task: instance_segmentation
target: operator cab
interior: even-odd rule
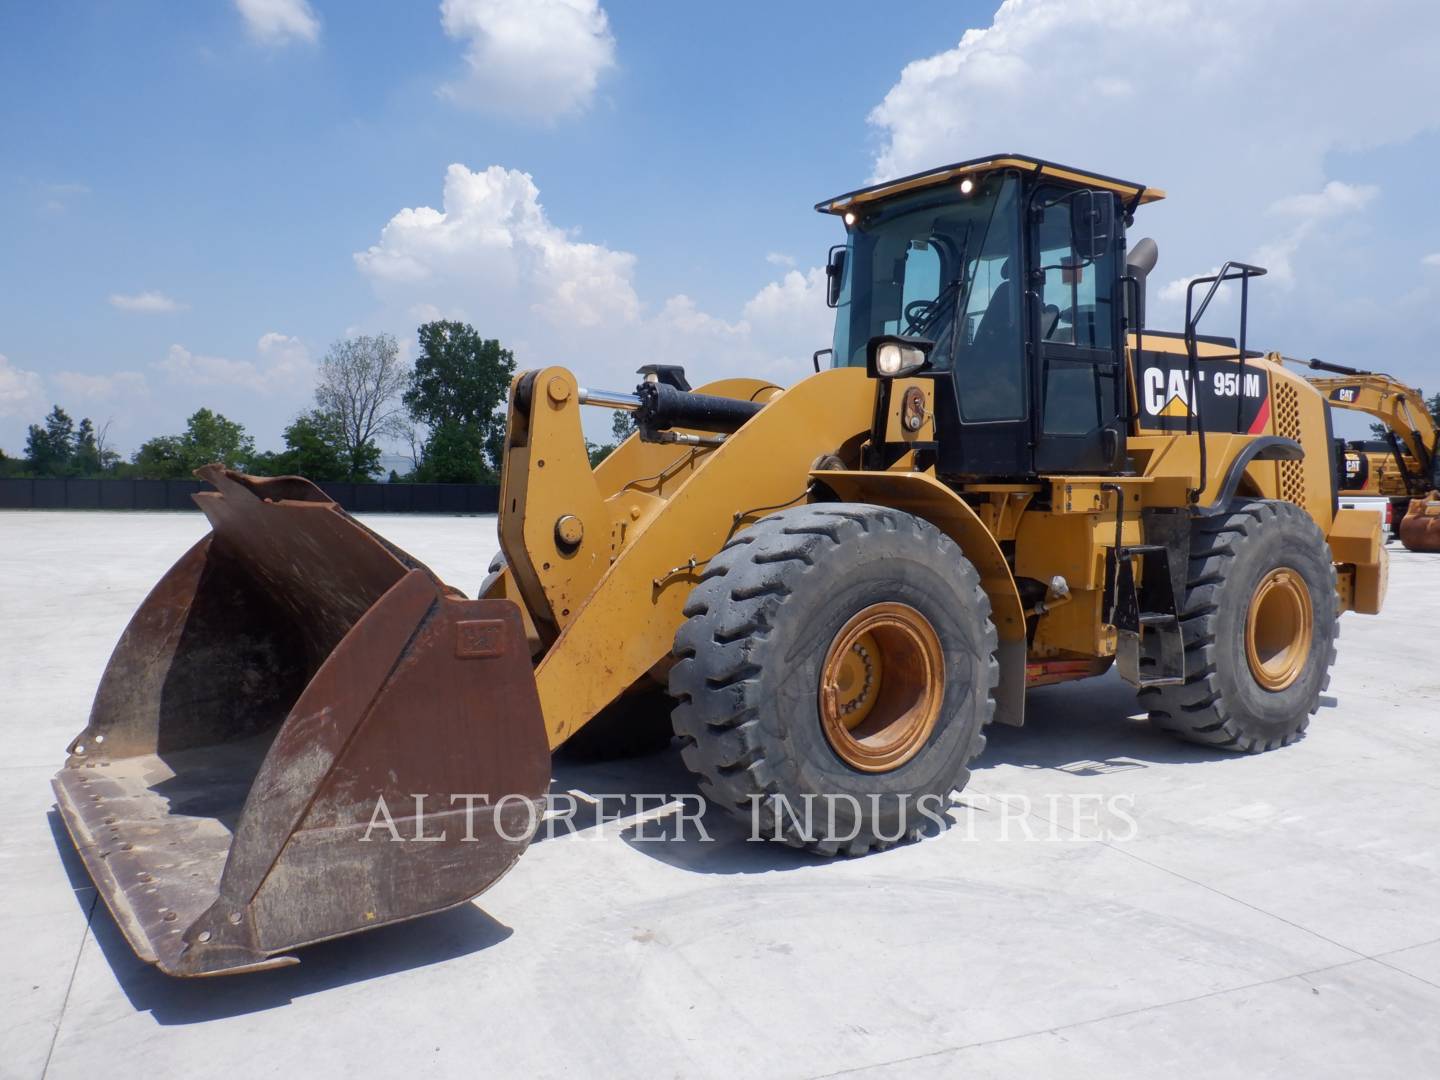
[[[1164,197],[1159,190],[1022,156],[1006,155],[965,162],[842,195],[816,206],[843,219],[848,240],[832,249],[827,270],[830,305],[837,310],[831,364],[874,368],[877,349],[891,341],[889,354],[915,357],[907,370],[935,379],[936,467],[940,474],[1008,478],[1052,472],[1113,472],[1124,465],[1126,394],[1124,371],[1126,226],[1138,205]]]

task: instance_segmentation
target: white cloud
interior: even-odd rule
[[[775,252],[766,253],[765,261],[770,264],[778,267],[793,268],[796,264],[796,259],[791,255]]]
[[[317,42],[320,31],[320,22],[307,0],[235,0],[235,6],[245,21],[248,32],[259,42],[273,46],[284,45],[296,40],[311,43]]]
[[[152,314],[159,313],[170,313],[181,310],[186,306],[165,294],[157,291],[146,291],[136,294],[111,294],[108,298],[109,305],[124,311]]]
[[[354,256],[357,268],[368,278],[382,306],[366,325],[409,339],[417,322],[440,316],[471,322],[483,335],[497,337],[515,351],[520,367],[566,363],[589,385],[622,388],[635,384],[635,368],[647,362],[683,363],[695,385],[724,376],[751,374],[787,384],[809,372],[812,351],[830,344],[831,314],[824,304],[824,270],[789,270],[780,280],[762,285],[738,313],[714,313],[683,293],[644,300],[635,286],[636,259],[632,254],[576,239],[576,233],[549,220],[530,175],[498,166],[475,172],[458,163],[447,170],[441,210],[423,206],[401,210],[382,229],[377,243]],[[603,417],[594,434],[609,432]]]
[[[90,194],[91,189],[84,183],[75,182],[41,183],[37,189],[42,198],[41,206],[46,211],[53,214],[64,213],[74,199]]]
[[[1294,224],[1289,232],[1262,243],[1249,254],[1248,262],[1267,268],[1267,282],[1287,290],[1296,284],[1294,265],[1296,255],[1322,222],[1361,213],[1380,192],[1376,185],[1353,185],[1331,180],[1318,192],[1289,195],[1274,201],[1269,208],[1271,214],[1292,220]],[[1171,280],[1159,293],[1161,301],[1183,303],[1189,278]],[[1216,302],[1228,299],[1231,285],[1226,283],[1217,291]],[[1219,266],[1203,272],[1207,275],[1218,273]],[[1201,291],[1195,300],[1204,296]]]
[[[600,76],[615,65],[615,43],[604,11],[596,0],[443,0],[441,7],[442,24],[447,35],[469,41],[465,56],[468,71],[463,78],[442,87],[442,94],[458,103],[544,120],[584,110],[592,101]]]
[[[4,354],[0,354],[0,417],[14,417],[25,418],[37,414],[44,406],[43,380],[37,372],[15,367]]]
[[[743,313],[756,337],[769,342],[791,361],[808,363],[814,350],[828,345],[832,334],[834,313],[825,304],[827,278],[823,268],[816,267],[804,272],[790,269],[780,281],[767,284],[744,305]]]
[[[1421,259],[1422,265],[1436,267],[1440,267],[1440,252],[1425,255]]]
[[[1362,210],[1378,195],[1379,189],[1376,185],[1353,185],[1338,181],[1330,181],[1319,192],[1290,195],[1277,200],[1271,204],[1270,211],[1279,215],[1310,220],[1322,220]]]
[[[144,373],[135,371],[119,371],[107,374],[98,374],[63,371],[52,376],[52,380],[60,396],[67,400],[74,398],[91,401],[115,401],[119,399],[130,399],[148,394],[148,384]]]
[[[383,227],[378,243],[353,258],[383,296],[415,293],[411,302],[428,305],[424,311],[464,311],[476,308],[522,304],[539,319],[583,327],[634,322],[640,307],[633,285],[634,255],[576,240],[548,220],[530,175],[496,165],[477,173],[457,163],[447,169],[441,211],[426,206],[401,210]]]
[[[731,323],[701,310],[692,298],[684,294],[678,294],[667,299],[658,315],[648,321],[647,329],[652,332],[671,333],[706,338],[716,341],[742,342],[749,332],[749,324],[743,321]]]
[[[1015,150],[1167,188],[1171,200],[1139,211],[1135,235],[1156,234],[1168,273],[1250,254],[1272,259],[1270,285],[1312,278],[1321,263],[1338,280],[1344,247],[1314,225],[1324,219],[1338,228],[1375,198],[1376,188],[1327,178],[1328,158],[1393,145],[1440,126],[1440,97],[1432,92],[1433,55],[1440,46],[1440,5],[1424,0],[1358,6],[1338,0],[1208,0],[1203,5],[1190,0],[1005,0],[988,28],[967,30],[956,46],[908,65],[869,118],[882,139],[873,170],[876,180],[995,152]],[[1121,73],[1098,87],[1095,72]],[[1106,108],[1097,108],[1096,91],[1107,97]]]
[[[1228,178],[1223,190],[1277,187],[1277,193],[1311,186],[1320,176],[1320,158],[1329,150],[1384,146],[1431,127],[1440,119],[1440,100],[1418,92],[1428,86],[1428,58],[1440,37],[1440,10],[1426,0],[1400,0],[1381,11],[1336,0],[1277,0],[1260,6],[1245,0],[1152,0],[1138,10],[1132,0],[1005,0],[988,28],[967,30],[955,48],[910,64],[870,117],[885,140],[876,162],[876,177],[895,176],[949,161],[1013,148],[1162,184],[1153,168],[1191,163],[1182,175]],[[1107,87],[1127,102],[1123,117],[1096,114],[1089,88],[1097,71],[1124,71],[1124,81]],[[1017,130],[1044,144],[1012,148]]]
[[[293,396],[298,389],[308,395],[313,385],[314,366],[304,345],[296,338],[273,332],[263,334],[257,343],[255,360],[239,360],[195,353],[180,344],[171,344],[165,357],[150,366],[171,379],[185,385],[201,387],[230,387],[267,395],[275,394]]]

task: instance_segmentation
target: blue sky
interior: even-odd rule
[[[1440,158],[1440,105],[1432,74],[1440,20],[1432,3],[1329,4],[1098,0],[904,4],[880,13],[863,3],[663,4],[617,0],[471,0],[394,4],[284,0],[209,0],[197,3],[5,4],[0,19],[0,448],[19,454],[25,429],[55,401],[104,423],[124,452],[206,404],[245,422],[265,446],[309,400],[313,362],[341,335],[386,329],[408,345],[423,317],[460,316],[515,347],[522,366],[565,361],[591,383],[626,387],[638,362],[681,361],[702,378],[748,370],[789,382],[828,336],[816,271],[839,228],[810,209],[816,200],[878,177],[999,150],[1029,151],[1162,186],[1173,198],[1143,212],[1134,233],[1160,240],[1157,293],[1232,256],[1270,264],[1252,325],[1262,346],[1382,368],[1440,390],[1430,328],[1440,301],[1440,219],[1428,190]]]

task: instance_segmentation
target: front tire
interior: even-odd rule
[[[1224,513],[1195,522],[1192,534],[1188,584],[1181,619],[1187,677],[1183,685],[1146,688],[1139,693],[1153,724],[1186,740],[1221,749],[1255,753],[1288,745],[1302,736],[1328,684],[1338,633],[1338,601],[1335,571],[1324,535],[1311,517],[1295,504],[1274,500],[1239,501]]]
[[[968,765],[984,746],[983,727],[993,716],[997,635],[977,573],[953,541],[927,522],[896,510],[862,504],[828,503],[794,508],[766,517],[733,539],[709,564],[684,608],[687,620],[677,632],[669,693],[678,700],[672,718],[685,763],[698,777],[702,793],[751,823],[757,834],[826,854],[860,854],[913,837],[944,814],[947,794],[968,782]]]

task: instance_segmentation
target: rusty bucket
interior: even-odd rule
[[[453,907],[483,891],[510,867],[529,842],[549,776],[549,755],[519,610],[506,600],[466,600],[420,564],[355,521],[311,483],[297,478],[258,479],[211,466],[199,472],[217,490],[195,496],[213,529],[172,567],[133,616],[104,671],[88,722],[53,784],[63,821],[103,897],[136,954],[173,975],[211,975],[294,963],[295,947]]]
[[[1431,491],[1424,497],[1411,500],[1399,528],[1399,538],[1406,549],[1415,552],[1433,553],[1440,552],[1440,491]]]

